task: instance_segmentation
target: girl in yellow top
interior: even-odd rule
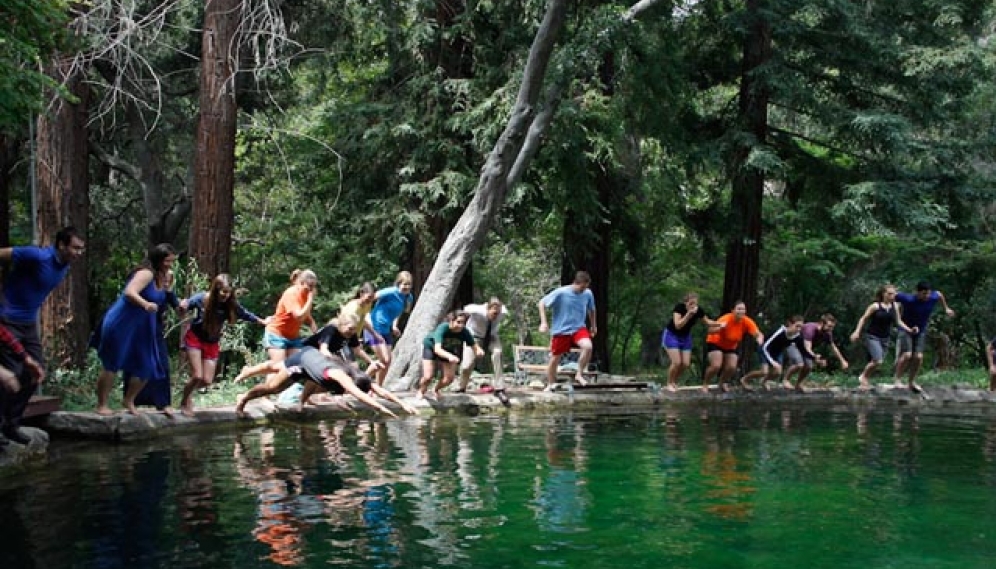
[[[312,333],[318,329],[311,312],[314,300],[314,292],[317,286],[317,277],[313,271],[296,269],[291,275],[292,285],[283,292],[270,323],[265,327],[264,344],[270,360],[274,362],[283,361],[289,355],[297,351],[302,345],[303,339],[300,334],[301,324],[307,323]]]

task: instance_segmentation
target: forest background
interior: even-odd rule
[[[536,302],[580,269],[591,272],[598,310],[597,363],[602,370],[630,374],[660,371],[660,332],[676,302],[693,289],[714,317],[742,298],[765,332],[797,312],[812,320],[829,310],[841,320],[836,339],[853,363],[864,362],[863,350],[846,339],[879,285],[890,281],[906,291],[923,279],[944,292],[958,317],[933,321],[929,367],[980,369],[988,336],[996,332],[994,25],[993,3],[979,0],[713,0],[616,2],[595,0],[91,0],[0,0],[0,244],[50,243],[57,228],[72,223],[86,235],[87,254],[43,309],[42,326],[53,372],[88,385],[86,338],[151,243],[171,242],[181,251],[179,293],[193,292],[219,271],[233,274],[245,306],[262,315],[270,313],[294,268],[313,268],[320,278],[315,317],[325,321],[363,280],[387,287],[399,270],[412,270],[419,302],[407,324],[391,381],[401,386],[417,367],[420,338],[450,309],[499,295],[511,309],[505,342],[541,344]],[[227,341],[250,357],[261,357],[260,330],[241,327]]]

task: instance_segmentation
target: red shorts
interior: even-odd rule
[[[569,352],[571,348],[578,345],[581,340],[590,339],[590,335],[587,328],[581,328],[572,334],[557,335],[552,337],[551,342],[551,353],[555,356],[561,355]]]
[[[189,350],[197,350],[201,352],[202,359],[209,360],[218,360],[220,352],[220,344],[217,342],[212,343],[204,342],[197,337],[192,330],[188,330],[183,338],[183,347]]]

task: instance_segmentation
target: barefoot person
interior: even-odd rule
[[[875,296],[875,301],[868,306],[857,323],[855,328],[850,337],[851,342],[857,342],[863,329],[865,332],[865,346],[869,360],[859,376],[859,389],[866,390],[871,388],[870,380],[871,376],[883,362],[885,353],[889,347],[893,325],[910,333],[910,328],[900,319],[900,307],[894,302],[897,294],[895,285],[885,284],[878,289]],[[866,322],[868,326],[865,331]]]
[[[230,276],[222,272],[213,279],[210,288],[207,292],[200,292],[181,302],[181,309],[194,311],[194,317],[183,339],[183,348],[190,366],[191,376],[183,388],[181,404],[181,412],[187,417],[194,417],[192,397],[196,389],[210,386],[213,382],[220,353],[220,344],[225,324],[231,325],[240,320],[265,326],[269,322],[247,310],[236,300]]]
[[[490,351],[493,377],[492,384],[495,396],[507,407],[510,403],[506,393],[502,370],[502,350],[499,332],[501,324],[508,311],[498,297],[492,297],[486,304],[469,304],[464,307],[464,312],[468,313],[467,328],[474,337],[476,343],[485,355]],[[463,350],[463,358],[460,365],[460,384],[458,392],[465,392],[469,383],[472,372],[478,359],[477,351],[469,346],[465,346]]]
[[[123,402],[125,409],[132,414],[138,414],[134,399],[149,381],[168,381],[168,356],[157,336],[160,329],[157,322],[159,309],[168,302],[167,292],[170,269],[176,257],[175,251],[171,245],[164,243],[150,249],[145,259],[130,276],[122,293],[105,314],[101,327],[97,349],[102,368],[97,381],[97,414],[108,415],[113,413],[108,406],[108,398],[117,372],[124,372],[131,377],[126,390]],[[171,411],[167,408],[163,411],[170,415]]]
[[[274,313],[265,329],[263,344],[271,361],[276,362],[281,361],[301,347],[303,341],[300,330],[303,324],[307,324],[313,334],[318,328],[311,313],[318,281],[316,274],[310,270],[295,269],[290,276],[291,286],[284,291]]]
[[[849,365],[834,342],[832,333],[836,325],[836,318],[831,313],[825,313],[821,317],[819,322],[808,322],[803,325],[801,332],[806,349],[811,353],[815,353],[814,348],[819,345],[824,345],[828,346],[837,359],[842,370],[847,370]],[[786,389],[793,388],[801,391],[803,383],[810,373],[816,360],[807,358],[791,344],[785,352],[785,357],[791,365],[785,372],[784,385]],[[796,381],[793,385],[790,380],[794,374],[798,374]]]
[[[691,330],[694,324],[700,320],[707,325],[710,332],[717,330],[721,327],[719,323],[711,319],[698,303],[699,298],[697,293],[688,292],[682,301],[674,306],[671,318],[668,322],[662,334],[662,345],[666,351],[670,362],[668,373],[667,389],[672,392],[677,391],[678,377],[691,366],[691,356],[693,345]]]
[[[746,305],[742,300],[734,303],[733,311],[722,316],[717,321],[719,328],[707,335],[706,344],[708,366],[703,377],[702,392],[709,393],[709,381],[714,377],[718,377],[717,383],[722,391],[728,391],[728,384],[736,370],[739,360],[738,349],[744,335],[752,335],[759,346],[764,343],[764,336],[759,330],[755,322],[746,315]]]
[[[927,283],[922,281],[917,284],[915,294],[899,292],[896,296],[896,301],[902,306],[901,317],[909,329],[897,333],[897,347],[899,356],[895,366],[895,387],[907,387],[914,392],[920,392],[921,388],[915,381],[922,365],[924,350],[926,346],[927,333],[930,317],[936,305],[941,303],[948,318],[954,317],[955,312],[948,306],[945,296],[939,291],[935,290]],[[908,373],[907,385],[903,384],[903,373]]]
[[[801,315],[793,315],[787,319],[781,327],[768,337],[766,341],[759,346],[758,350],[761,362],[759,370],[752,371],[741,378],[740,383],[746,390],[751,390],[750,381],[759,377],[761,388],[767,389],[767,381],[777,381],[783,372],[782,359],[787,349],[792,346],[802,354],[802,356],[819,363],[823,359],[813,354],[805,345],[802,334],[804,320]]]
[[[371,330],[367,330],[364,336],[364,341],[372,348],[383,367],[377,370],[374,376],[378,385],[382,385],[386,377],[387,370],[392,361],[392,351],[395,341],[401,334],[399,320],[402,315],[411,311],[416,299],[412,293],[413,277],[408,271],[402,271],[397,274],[394,286],[378,290],[375,295],[376,302],[367,317],[370,323]]]
[[[0,248],[0,262],[8,265],[0,300],[0,324],[6,327],[36,363],[43,368],[45,363],[38,327],[39,311],[46,298],[66,278],[72,263],[83,255],[85,249],[83,239],[73,227],[66,227],[56,232],[54,245],[46,247],[22,246]],[[0,365],[10,371],[18,380],[18,388],[12,392],[0,389],[0,431],[7,440],[20,444],[27,444],[30,440],[19,431],[20,422],[29,401],[44,377],[36,375],[35,369],[22,365],[23,360],[9,350],[0,348]]]
[[[267,361],[257,365],[244,368],[237,377],[235,381],[241,381],[249,377],[268,374],[264,382],[255,386],[237,398],[236,411],[240,416],[244,414],[246,404],[251,400],[281,392],[296,381],[314,382],[320,387],[333,393],[353,395],[356,399],[382,413],[393,417],[397,416],[367,393],[372,392],[379,397],[398,404],[406,413],[417,414],[417,410],[402,401],[393,394],[375,383],[365,374],[340,360],[327,358],[317,349],[310,346],[306,346],[280,362]],[[302,392],[302,405],[307,400]]]
[[[423,341],[422,375],[416,396],[419,400],[424,398],[429,385],[432,381],[435,374],[437,360],[442,368],[442,378],[434,391],[435,399],[441,399],[443,390],[453,382],[465,346],[473,350],[476,358],[483,356],[483,351],[476,343],[474,337],[466,327],[468,314],[461,311],[454,311],[447,314],[446,321],[439,324]]]
[[[547,367],[547,384],[545,390],[549,391],[554,388],[558,366],[563,356],[575,346],[581,349],[575,381],[582,386],[587,383],[583,375],[587,368],[593,349],[592,338],[597,334],[596,313],[594,296],[590,289],[590,275],[584,271],[578,271],[572,284],[556,288],[541,299],[538,304],[540,319],[539,332],[551,334],[551,355]],[[552,326],[548,325],[546,311],[549,307],[553,312]],[[591,322],[590,334],[585,321]]]

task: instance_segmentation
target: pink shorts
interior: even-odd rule
[[[561,355],[569,352],[571,348],[578,345],[581,340],[590,339],[590,335],[587,328],[581,328],[572,334],[557,335],[552,337],[551,342],[551,353],[555,356]]]
[[[188,330],[183,338],[183,346],[188,350],[197,350],[201,352],[202,359],[209,360],[218,360],[220,352],[220,344],[216,342],[212,343],[204,342],[197,337],[192,330]]]

